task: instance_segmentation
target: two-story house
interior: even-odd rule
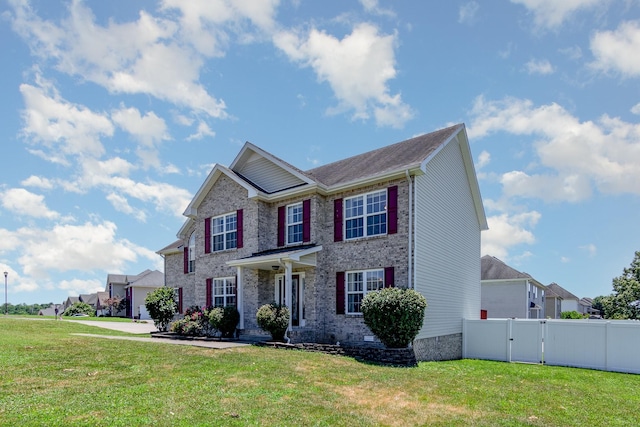
[[[516,270],[497,258],[486,254],[481,260],[481,279],[482,309],[487,311],[487,317],[496,318],[544,319],[546,315],[545,294],[547,289],[544,285],[526,273]]]
[[[176,288],[180,307],[236,305],[240,313],[240,336],[260,334],[255,314],[261,305],[274,301],[288,305],[292,313],[288,337],[294,342],[320,342],[358,345],[374,341],[373,335],[364,324],[361,313],[361,300],[369,293],[391,286],[414,288],[426,297],[428,304],[423,327],[413,344],[418,361],[461,358],[462,318],[478,319],[480,315],[480,235],[487,225],[464,124],[460,124],[306,171],[301,170],[249,142],[245,144],[230,166],[215,165],[183,214],[188,218],[178,233],[178,240],[157,252],[165,258],[165,285]]]

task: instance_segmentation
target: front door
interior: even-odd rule
[[[292,326],[304,326],[304,277],[299,274],[292,274],[290,287],[285,285],[285,275],[276,275],[276,290],[275,301],[282,305],[286,305],[287,296],[287,292],[291,292],[291,307],[290,307]]]

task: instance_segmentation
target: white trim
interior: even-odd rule
[[[343,235],[345,241],[371,237],[376,236],[383,236],[388,234],[389,223],[388,208],[389,199],[388,188],[372,191],[344,198],[343,201]],[[367,232],[367,217],[385,214],[385,232],[369,235]],[[384,193],[385,200],[383,210],[372,213],[367,212],[367,198],[372,195],[380,194]],[[354,237],[347,237],[347,220],[362,218],[362,235]],[[347,217],[347,201],[362,197],[362,208],[363,214],[357,216]]]
[[[215,216],[210,218],[210,234],[211,232],[210,240],[210,253],[225,251],[226,250],[237,249],[237,243],[238,241],[237,236],[238,230],[237,211],[233,211],[225,214]],[[232,247],[227,247],[227,235],[234,232],[236,233],[236,245]],[[214,236],[220,236],[220,234],[223,238],[223,249],[214,249]],[[214,220],[222,219],[223,224],[222,225],[223,229],[222,233],[214,233]],[[227,218],[235,215],[235,229],[231,230],[226,230],[227,224]],[[206,247],[205,250],[206,253]]]
[[[362,294],[362,299],[370,292],[375,292],[385,288],[385,268],[375,268],[373,269],[369,269],[355,270],[345,271],[345,280],[344,284],[345,288],[344,290],[345,296],[345,315],[362,315],[362,312],[349,311],[349,294]],[[382,284],[381,288],[373,291],[368,291],[367,286],[367,273],[371,273],[374,272],[381,272]],[[356,291],[349,292],[349,274],[358,274],[360,273],[363,275],[362,280],[362,292]]]
[[[285,225],[284,223],[285,231],[285,245],[295,245],[303,243],[303,231],[304,215],[303,202],[302,202],[293,203],[285,206]],[[293,242],[289,242],[289,226],[300,225],[301,229],[300,236],[300,240]],[[299,206],[300,210],[300,221],[289,224],[289,209],[297,207]]]

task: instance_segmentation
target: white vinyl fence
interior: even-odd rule
[[[574,320],[549,320],[499,319],[471,320],[463,319],[463,358],[496,360],[501,361],[538,363],[632,373],[640,374],[640,321]]]

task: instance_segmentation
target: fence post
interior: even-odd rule
[[[507,357],[509,363],[513,362],[512,361],[512,346],[513,340],[512,329],[512,325],[513,319],[507,319],[508,348],[507,351],[508,352]]]

